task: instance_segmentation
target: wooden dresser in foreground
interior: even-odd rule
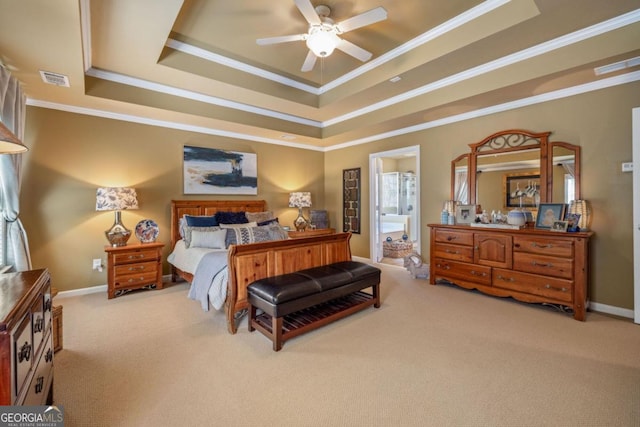
[[[52,319],[52,302],[49,270],[41,269],[17,273],[0,274],[0,405],[44,405],[53,403],[53,360]]]
[[[324,229],[309,229],[302,231],[297,231],[293,230],[288,232],[289,238],[296,238],[313,237],[322,235],[326,235],[335,234],[336,230],[332,228],[328,228]]]
[[[472,227],[468,225],[451,225],[429,224],[431,230],[430,243],[431,284],[435,284],[437,279],[442,279],[462,287],[501,297],[511,297],[522,302],[545,303],[558,307],[571,309],[576,320],[584,321],[588,301],[589,257],[589,240],[593,232],[555,232],[530,228],[518,229],[488,229]]]
[[[110,299],[123,294],[131,290],[143,288],[159,289],[163,289],[162,274],[162,250],[165,244],[157,242],[155,243],[145,243],[129,244],[125,246],[117,247],[105,246],[105,252],[107,253],[108,285],[108,298]]]

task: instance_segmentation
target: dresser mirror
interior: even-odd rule
[[[522,130],[509,130],[496,133],[475,144],[470,144],[471,151],[454,159],[451,164],[451,199],[461,204],[481,205],[489,209],[500,209],[507,210],[520,206],[534,210],[539,203],[567,203],[572,200],[580,198],[580,147],[564,142],[548,142],[550,132],[534,133]]]

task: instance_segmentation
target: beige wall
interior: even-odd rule
[[[325,193],[328,206],[341,206],[341,189],[340,170],[347,168],[361,167],[363,179],[362,190],[362,233],[352,237],[352,251],[354,255],[369,257],[369,177],[368,157],[370,152],[380,152],[419,144],[421,152],[421,171],[422,254],[424,259],[428,259],[429,237],[427,223],[438,223],[443,201],[450,198],[450,161],[469,150],[468,144],[477,142],[495,132],[506,129],[519,128],[537,132],[552,131],[551,139],[573,143],[582,146],[582,196],[590,201],[594,212],[592,230],[596,233],[591,246],[591,266],[592,278],[589,290],[591,301],[628,309],[633,309],[632,190],[632,174],[621,172],[621,163],[632,159],[631,132],[631,109],[639,106],[640,83],[634,83],[465,121],[373,143],[327,152],[326,157]]]
[[[443,201],[450,198],[450,161],[468,150],[468,146],[499,130],[519,128],[535,131],[552,131],[552,139],[570,142],[582,146],[583,196],[591,202],[594,211],[593,224],[591,301],[628,309],[633,308],[632,195],[632,175],[620,172],[620,164],[631,160],[631,108],[639,106],[640,82],[626,85],[483,117],[355,147],[321,153],[155,127],[31,107],[27,111],[26,143],[31,149],[24,157],[24,178],[21,197],[23,221],[29,236],[34,267],[49,267],[57,288],[65,290],[106,284],[106,274],[91,271],[91,258],[103,258],[104,232],[113,223],[113,214],[95,212],[95,190],[97,186],[126,185],[138,188],[141,210],[123,212],[123,221],[130,229],[142,218],[152,218],[160,224],[160,239],[167,241],[170,199],[182,197],[182,147],[186,144],[258,153],[259,198],[264,199],[286,225],[294,220],[295,210],[287,208],[287,194],[292,190],[312,191],[314,207],[328,209],[332,226],[341,229],[342,169],[362,167],[362,232],[352,237],[352,251],[355,256],[369,257],[369,153],[416,145],[421,149],[422,256],[428,260],[428,222],[438,222]],[[207,196],[211,198],[253,198],[245,196],[227,197]]]
[[[55,285],[60,291],[106,284],[106,272],[91,271],[91,260],[95,258],[105,259],[103,248],[107,242],[103,232],[113,224],[114,212],[95,212],[95,191],[99,186],[131,186],[137,189],[140,210],[122,212],[122,222],[132,230],[140,219],[151,218],[160,226],[160,241],[169,242],[170,204],[171,199],[264,199],[285,226],[292,223],[298,211],[288,207],[288,192],[295,190],[311,191],[314,208],[325,206],[323,190],[324,156],[322,152],[303,150],[156,127],[38,108],[28,107],[25,140],[30,149],[24,157],[24,171],[21,195],[21,217],[28,234],[34,268],[48,267]],[[190,145],[256,153],[258,162],[258,196],[184,196],[182,190],[182,151],[184,145]],[[166,260],[163,269],[165,274],[170,273]],[[164,250],[165,259],[169,252],[168,245]]]

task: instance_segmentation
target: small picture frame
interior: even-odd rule
[[[475,221],[476,215],[476,205],[457,205],[456,208],[456,224],[470,224]]]
[[[567,231],[571,232],[575,232],[579,231],[579,223],[581,215],[582,214],[576,214],[568,213],[565,215],[565,219],[567,222]]]
[[[566,205],[558,203],[551,203],[549,204],[540,204],[537,215],[535,227],[541,229],[545,229],[550,230],[553,226],[555,221],[563,221],[565,213]]]
[[[567,230],[568,225],[568,221],[564,220],[556,220],[558,221],[554,221],[550,229],[550,231],[559,232],[566,232]]]

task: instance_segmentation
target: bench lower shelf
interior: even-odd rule
[[[376,300],[373,295],[362,291],[358,291],[346,296],[336,299],[274,319],[268,314],[263,312],[257,315],[256,309],[252,306],[249,321],[249,330],[257,329],[273,341],[273,350],[277,351],[281,349],[283,342],[301,334],[318,328],[339,319],[376,304]]]

